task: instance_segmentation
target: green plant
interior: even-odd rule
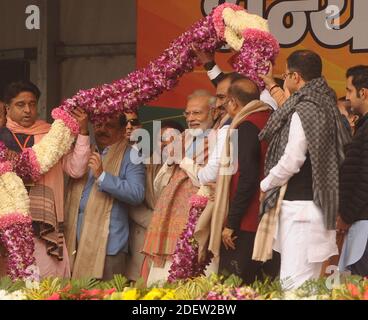
[[[38,288],[25,289],[25,295],[28,300],[44,300],[48,298],[54,294],[55,293],[59,292],[61,287],[61,280],[57,278],[54,279],[48,278],[44,280],[39,284]]]
[[[282,298],[284,293],[282,288],[282,284],[280,280],[278,279],[272,280],[271,278],[267,277],[262,281],[258,280],[256,280],[250,287],[254,290],[264,299],[280,299]]]
[[[6,291],[10,293],[24,289],[25,285],[24,281],[21,280],[13,281],[9,278],[11,277],[3,277],[5,278],[0,278],[0,290],[2,290]]]

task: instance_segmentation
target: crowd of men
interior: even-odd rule
[[[133,160],[142,156],[133,131],[143,127],[136,113],[119,114],[100,124],[88,124],[88,116],[82,108],[76,108],[71,115],[80,123],[80,132],[71,151],[53,168],[38,181],[23,181],[30,195],[34,235],[36,263],[42,277],[54,276],[80,278],[90,277],[107,280],[120,273],[133,282],[142,277],[149,284],[167,280],[178,241],[188,222],[191,197],[206,189],[209,201],[197,223],[194,235],[199,247],[199,259],[213,258],[205,273],[237,274],[247,285],[258,279],[281,277],[284,289],[297,288],[307,280],[321,277],[330,259],[339,255],[339,270],[368,277],[368,120],[368,66],[355,66],[346,71],[346,97],[339,98],[323,76],[321,59],[314,51],[300,50],[292,53],[287,59],[282,79],[274,79],[271,63],[269,73],[261,76],[267,86],[263,91],[246,76],[235,73],[224,74],[209,55],[196,51],[216,89],[216,96],[205,90],[197,90],[188,97],[184,113],[188,131],[175,121],[162,121],[159,134],[153,138],[154,153],[146,156],[162,160],[137,163]],[[21,81],[9,84],[0,101],[0,139],[8,147],[10,156],[38,143],[50,129],[50,125],[38,118],[39,89],[32,83]],[[235,168],[230,174],[223,163],[235,145],[237,150],[234,158]],[[4,275],[6,268],[6,251],[0,250],[0,274]],[[179,156],[175,147],[179,141],[184,148]]]

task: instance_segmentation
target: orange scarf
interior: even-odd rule
[[[31,135],[35,136],[35,141],[36,144],[38,139],[36,136],[47,134],[52,126],[43,120],[37,120],[31,127],[27,128],[23,127],[14,121],[9,117],[7,117],[7,120],[6,127],[15,134],[22,134]]]
[[[62,160],[60,160],[50,171],[43,175],[40,180],[35,183],[39,186],[45,186],[51,189],[53,193],[55,204],[54,210],[55,210],[56,221],[55,230],[58,234],[62,236],[64,217],[64,177],[62,165]],[[30,135],[34,136],[35,144],[39,143],[45,135],[50,131],[51,125],[43,120],[37,120],[31,127],[27,128],[23,127],[8,117],[6,126],[9,130],[15,134],[23,134]],[[31,216],[32,214],[32,207],[35,207],[31,200]],[[59,258],[60,260],[62,253],[58,252]],[[60,244],[62,239],[59,239]]]

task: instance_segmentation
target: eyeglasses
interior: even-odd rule
[[[133,126],[139,126],[141,124],[139,120],[140,119],[132,119],[125,121],[128,123],[126,124],[131,124]]]
[[[191,115],[195,117],[196,118],[197,118],[203,114],[203,111],[189,111],[191,112],[186,111],[184,112],[183,113],[184,117],[187,118]]]
[[[287,77],[295,73],[296,72],[290,72],[282,74],[282,79],[285,80],[286,80]]]

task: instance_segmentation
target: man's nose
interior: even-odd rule
[[[191,113],[189,115],[188,113],[187,120],[189,122],[196,120],[195,119],[194,115]]]
[[[31,108],[30,108],[29,104],[26,104],[23,110],[24,110],[25,113],[30,113],[31,112]]]

